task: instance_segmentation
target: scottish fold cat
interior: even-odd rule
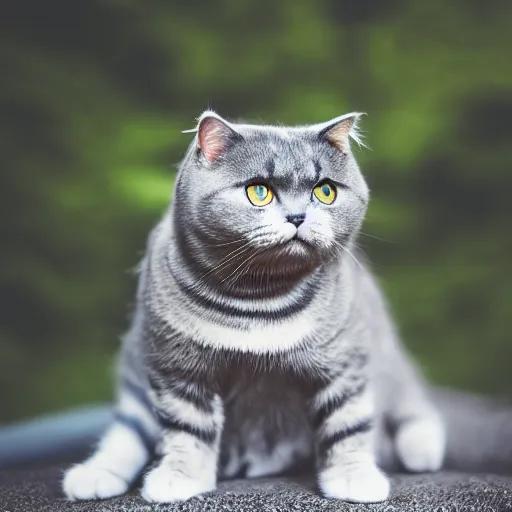
[[[439,470],[443,460],[445,436],[442,420],[426,395],[422,379],[404,351],[380,291],[354,244],[368,207],[369,191],[351,148],[351,139],[358,142],[360,114],[352,113],[315,126],[281,127],[231,123],[209,110],[200,117],[194,138],[179,169],[172,203],[149,237],[146,256],[141,263],[136,305],[132,325],[124,340],[120,357],[116,417],[91,458],[67,471],[62,486],[70,499],[102,499],[124,493],[154,457],[158,462],[143,477],[142,496],[150,502],[178,502],[214,489],[219,477],[255,477],[280,473],[306,461],[314,461],[319,491],[328,497],[354,502],[377,502],[387,499],[390,484],[382,470],[390,453],[396,453],[405,468],[414,472]]]

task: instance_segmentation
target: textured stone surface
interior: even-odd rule
[[[314,480],[308,477],[229,481],[221,483],[216,491],[177,505],[158,505],[148,504],[139,497],[137,487],[130,494],[110,500],[89,502],[67,502],[61,494],[59,487],[62,471],[59,467],[34,470],[16,470],[0,472],[0,512],[65,511],[99,511],[103,512],[118,511],[175,511],[190,512],[227,511],[268,512],[303,511],[346,511],[350,512],[363,511],[391,512],[395,511],[478,512],[512,511],[512,477],[478,474],[469,474],[445,472],[432,475],[394,475],[392,479],[393,485],[391,498],[385,503],[373,505],[353,505],[321,498],[315,490]]]

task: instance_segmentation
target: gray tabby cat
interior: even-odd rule
[[[146,256],[141,265],[136,309],[131,329],[124,339],[119,376],[116,420],[104,436],[94,456],[67,471],[62,487],[70,499],[101,499],[125,493],[156,452],[160,462],[144,476],[142,494],[150,502],[176,502],[215,489],[217,477],[255,477],[282,472],[309,458],[315,458],[319,488],[325,496],[355,502],[377,502],[387,499],[390,484],[377,464],[386,465],[387,455],[393,451],[409,471],[434,471],[441,467],[446,439],[440,417],[426,396],[422,381],[404,352],[379,290],[369,271],[356,260],[354,243],[367,209],[369,191],[350,148],[349,139],[358,140],[358,114],[349,114],[320,125],[293,128],[232,124],[210,111],[200,117],[196,136],[180,166],[173,203],[150,236]]]

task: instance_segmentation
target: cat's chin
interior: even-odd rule
[[[319,252],[319,248],[307,241],[297,236],[295,236],[288,241],[273,248],[269,253],[268,261],[269,267],[284,269],[288,273],[294,269],[301,273],[313,270],[321,264],[322,260],[321,256]]]
[[[311,251],[315,249],[308,241],[298,237],[296,234],[295,236],[284,245],[285,249],[291,252],[301,253],[308,256]]]
[[[312,241],[302,237],[298,234],[297,234],[281,246],[284,253],[296,257],[303,258],[311,262],[322,260],[322,248]]]

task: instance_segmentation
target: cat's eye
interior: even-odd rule
[[[268,205],[273,199],[274,195],[271,189],[267,186],[263,184],[253,184],[246,188],[247,197],[252,204],[256,206],[261,207]]]
[[[313,190],[313,194],[316,199],[320,202],[324,204],[330,205],[335,201],[337,192],[335,187],[328,182],[324,182],[316,186]]]

